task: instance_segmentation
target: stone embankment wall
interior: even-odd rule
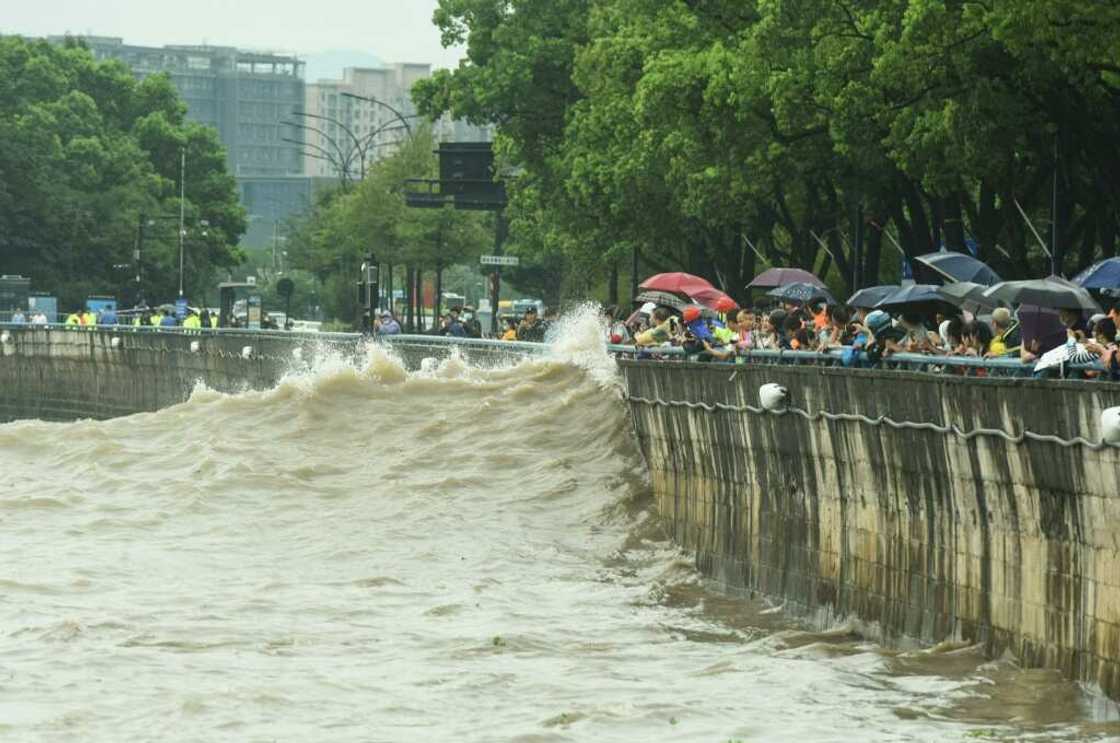
[[[1009,649],[1026,665],[1052,667],[1120,698],[1120,448],[1100,445],[1099,412],[1120,403],[1120,386],[1098,383],[966,378],[905,373],[762,365],[727,366],[622,362],[637,437],[647,458],[659,507],[681,546],[694,551],[701,570],[728,586],[771,597],[822,623],[857,616],[889,643],[906,636],[930,643],[952,638],[983,644],[992,656]],[[790,410],[780,415],[760,410],[759,386],[773,381],[790,390]],[[1037,434],[1088,440],[1065,445],[1045,438],[1019,438],[1024,429]]]
[[[281,332],[202,331],[194,334],[130,329],[94,330],[5,326],[0,335],[0,397],[0,422],[29,417],[47,420],[101,419],[155,410],[185,401],[200,380],[213,390],[229,392],[273,387],[284,374],[315,363],[317,357],[329,353],[353,359],[369,352],[360,336],[345,334],[297,334]],[[424,357],[445,357],[454,347],[440,338],[418,339],[411,337],[390,343],[396,354],[410,367],[418,366]],[[509,359],[511,346],[498,347],[479,345],[460,351],[474,363],[489,363]],[[518,344],[513,344],[515,352],[527,351]]]

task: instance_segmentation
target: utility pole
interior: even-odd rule
[[[179,297],[184,297],[184,254],[185,232],[184,222],[185,220],[185,177],[186,155],[186,149],[184,146],[181,150],[180,194],[179,235],[179,289],[178,293]]]
[[[142,277],[142,267],[141,260],[142,250],[145,233],[145,227],[147,219],[145,214],[142,211],[139,216],[136,244],[134,251],[135,271],[135,297],[134,301],[135,305],[141,305],[143,298],[141,285]]]

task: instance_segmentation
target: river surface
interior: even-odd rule
[[[104,422],[16,422],[0,428],[0,741],[823,741],[1116,740],[1120,730],[1113,707],[1049,671],[1020,670],[1011,658],[988,662],[970,647],[888,650],[863,639],[848,626],[813,631],[764,603],[729,597],[697,576],[689,556],[673,549],[653,514],[641,456],[634,447],[608,358],[576,336],[550,357],[482,371],[455,359],[413,373],[376,348],[361,365],[333,361],[293,374],[272,391],[225,395],[199,388],[189,402],[163,411]]]

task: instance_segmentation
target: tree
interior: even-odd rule
[[[513,249],[558,258],[572,292],[588,284],[587,275],[611,273],[635,249],[646,272],[681,269],[703,274],[735,295],[764,262],[812,268],[842,289],[897,279],[893,246],[909,257],[935,249],[975,250],[1008,278],[1049,273],[1051,261],[1032,236],[1019,211],[1049,230],[1058,269],[1069,273],[1116,249],[1120,123],[1120,9],[1085,0],[967,3],[938,0],[597,0],[585,2],[442,0],[434,19],[448,42],[467,42],[465,63],[416,87],[421,109],[430,116],[449,113],[498,123],[501,152],[523,173],[510,187]]]
[[[87,50],[74,43],[58,46],[11,37],[0,37],[0,264],[6,273],[29,275],[37,288],[56,291],[66,307],[79,304],[88,293],[117,293],[134,286],[135,266],[133,255],[143,214],[154,222],[146,231],[143,254],[144,289],[150,298],[172,298],[177,291],[178,239],[176,226],[159,218],[178,213],[180,151],[186,150],[188,157],[186,212],[191,226],[207,221],[208,227],[189,232],[187,284],[192,290],[209,284],[216,269],[236,265],[242,257],[234,246],[246,225],[233,179],[225,172],[225,156],[214,131],[185,120],[185,108],[166,76],[154,76],[138,82],[127,68],[117,62],[96,62]]]

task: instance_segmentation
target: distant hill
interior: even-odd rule
[[[341,79],[343,69],[347,67],[379,67],[384,66],[384,62],[373,54],[357,50],[329,50],[324,52],[310,53],[301,55],[306,61],[306,75],[305,79],[309,82],[314,82],[320,79]]]

